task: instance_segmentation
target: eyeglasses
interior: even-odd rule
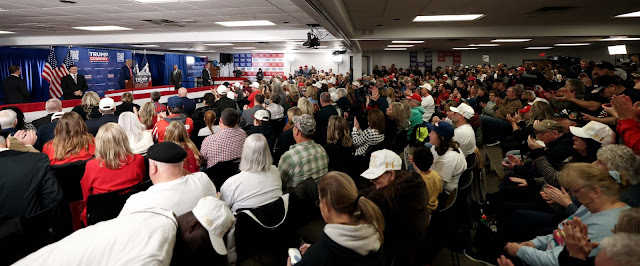
[[[546,131],[534,131],[534,132],[536,135],[545,134],[549,132],[552,132],[548,130]]]
[[[573,190],[570,189],[568,192],[569,192],[569,194],[573,195],[577,194],[580,190],[590,185],[585,185],[577,189]]]

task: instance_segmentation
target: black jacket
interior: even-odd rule
[[[41,151],[44,145],[55,137],[55,129],[57,125],[58,120],[49,123],[37,129],[37,133],[36,133],[38,137],[35,144],[34,143],[34,148],[35,148]]]
[[[383,146],[387,149],[392,150],[395,154],[400,154],[408,144],[408,140],[406,136],[407,136],[408,129],[400,129],[398,128],[396,120],[391,119],[387,116],[385,116],[385,138],[383,142]]]
[[[546,156],[551,166],[559,172],[565,163],[566,159],[572,156],[576,152],[573,148],[573,135],[569,133],[564,133],[561,137],[550,143],[544,148],[532,150],[529,154],[530,158],[534,160],[541,156]],[[515,166],[513,170],[519,176],[527,178],[539,177],[540,175],[537,170],[531,171],[526,168],[530,168],[530,164],[526,164],[523,166]]]
[[[54,113],[50,113],[50,114],[32,121],[32,124],[38,129],[43,126],[47,124],[51,123],[51,118],[53,114]]]
[[[77,113],[81,116],[84,121],[85,121],[92,119],[99,118],[103,115],[99,112],[99,108],[98,106],[94,106],[88,115],[87,112],[85,112],[82,105],[78,105],[80,106],[75,106],[72,110],[72,111]]]
[[[266,138],[270,148],[270,150],[273,149],[275,143],[278,136],[274,133],[272,127],[269,125],[261,125],[257,126],[252,126],[247,130],[246,131],[247,136],[254,134],[261,134]]]
[[[329,159],[328,168],[329,171],[338,171],[346,173],[351,176],[355,175],[359,176],[360,173],[356,173],[352,171],[354,169],[353,164],[355,149],[353,146],[349,147],[344,147],[338,143],[332,144],[326,144],[324,147],[325,150]]]
[[[276,142],[272,150],[273,161],[276,166],[279,162],[280,158],[285,152],[289,150],[290,146],[291,146],[297,143],[296,142],[293,136],[293,129],[291,128],[281,133]]]
[[[203,69],[202,72],[202,86],[209,86],[213,85],[211,76],[209,71],[207,70],[209,69]]]
[[[370,253],[365,256],[359,254],[352,250],[340,245],[327,236],[324,232],[319,241],[310,246],[303,256],[303,260],[296,264],[301,266],[312,265],[340,265],[359,266],[357,265],[368,266],[385,265],[381,251]]]
[[[319,144],[322,145],[326,144],[327,136],[327,129],[330,117],[334,115],[338,115],[336,108],[332,105],[328,105],[321,108],[315,115],[316,127],[316,131],[314,137],[314,141]]]
[[[86,121],[88,132],[94,136],[94,137],[97,135],[98,131],[101,126],[110,122],[117,123],[118,123],[118,116],[117,116],[113,114],[105,114],[98,118]]]
[[[132,103],[122,102],[121,104],[116,107],[115,115],[118,116],[122,113],[125,112],[133,112],[133,108],[135,107],[138,111],[140,110],[140,106],[134,103]]]
[[[212,106],[204,106],[196,109],[191,116],[192,119],[194,124],[194,128],[192,132],[196,132],[196,133],[202,128],[206,127],[206,124],[204,120],[205,114],[208,111],[213,111],[216,115],[216,122],[218,122],[219,121],[220,113],[216,107]]]
[[[228,98],[229,97],[223,97],[214,103],[215,108],[221,113],[224,109],[230,108],[236,110],[238,110],[238,106],[236,101]],[[220,116],[219,113],[217,113],[218,121]]]
[[[27,88],[26,81],[14,75],[10,75],[10,76],[4,79],[2,84],[4,92],[4,104],[11,104],[26,103],[30,102],[30,94]]]
[[[77,74],[77,84],[73,79],[73,78],[70,74],[68,75],[61,78],[61,85],[63,92],[63,96],[65,100],[76,99],[81,99],[83,95],[77,96],[74,95],[74,92],[79,90],[84,93],[88,88],[88,85],[84,75]]]

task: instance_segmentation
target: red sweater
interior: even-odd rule
[[[95,147],[94,143],[90,143],[87,149],[82,149],[79,153],[60,160],[55,159],[55,151],[53,147],[53,142],[49,140],[44,146],[42,152],[48,156],[50,160],[50,165],[60,165],[72,162],[88,160],[94,157],[95,151]]]
[[[192,173],[197,172],[199,172],[199,165],[195,157],[193,152],[187,147],[185,147],[186,153],[187,151],[187,156],[184,162],[183,167],[183,168]]]
[[[158,142],[163,142],[167,127],[168,127],[170,123],[165,119],[163,119],[157,122],[156,123],[153,132],[154,139]],[[190,136],[192,132],[194,127],[194,123],[192,119],[188,117],[186,117],[185,122],[184,124],[188,134]],[[169,119],[177,117],[181,115],[182,114],[174,114],[176,115],[171,115],[166,118]]]
[[[102,165],[102,160],[97,158],[90,161],[86,164],[84,176],[81,181],[80,181],[84,200],[86,201],[89,195],[105,193],[133,186],[142,182],[144,178],[145,168],[144,158],[140,154],[136,154],[128,157],[125,165],[118,169],[110,169]],[[86,218],[86,207],[82,214],[82,218],[85,224],[87,223]]]
[[[255,104],[255,96],[260,93],[259,91],[255,91],[253,92],[248,96],[247,100],[249,101],[248,106],[248,108],[252,108]]]
[[[623,120],[618,120],[617,127],[617,132],[622,138],[626,146],[632,149],[636,154],[640,155],[640,126],[636,120],[637,119],[627,119]]]

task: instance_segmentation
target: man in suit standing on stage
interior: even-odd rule
[[[213,85],[213,81],[211,77],[211,74],[209,68],[211,66],[210,62],[207,62],[204,67],[204,68],[202,72],[202,86],[209,86]]]
[[[3,80],[4,98],[4,104],[11,104],[26,103],[30,102],[30,94],[27,88],[26,81],[20,78],[21,71],[20,67],[16,65],[13,65],[9,67],[10,76]]]
[[[76,99],[81,99],[84,92],[88,89],[88,85],[84,76],[77,73],[79,69],[74,65],[69,66],[69,75],[62,77],[61,81],[61,85],[63,92],[63,96],[65,100]]]
[[[174,64],[173,69],[174,69],[170,77],[170,84],[174,85],[174,89],[177,90],[181,87],[182,75],[182,71],[178,69],[178,66]]]
[[[131,68],[132,64],[132,60],[131,59],[127,59],[126,61],[125,59],[125,65],[121,67],[120,74],[118,82],[120,89],[125,89],[125,81],[127,80],[131,80],[133,76],[132,70]]]

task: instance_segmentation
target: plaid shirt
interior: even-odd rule
[[[159,112],[163,112],[167,110],[167,107],[163,104],[159,102],[153,102],[155,109],[156,114],[161,113]]]
[[[323,147],[313,141],[307,141],[290,146],[290,150],[283,154],[279,162],[278,166],[283,183],[290,188],[294,187],[308,178],[311,177],[316,181],[328,172],[328,157]]]
[[[240,158],[242,153],[244,142],[247,137],[246,132],[239,128],[223,128],[217,133],[206,137],[202,143],[201,152],[207,163],[207,169],[219,162],[222,162]]]

